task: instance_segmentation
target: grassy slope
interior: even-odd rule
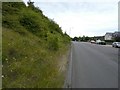
[[[61,65],[62,67],[64,66],[60,64],[66,64],[66,60],[64,61],[60,58],[64,55],[66,55],[66,51],[68,50],[69,41],[69,37],[66,35],[64,35],[58,25],[46,17],[40,12],[36,12],[36,11],[32,9],[27,7],[22,3],[9,3],[5,2],[7,3],[3,3],[3,10],[2,8],[3,14],[3,21],[2,19],[3,27],[2,36],[3,41],[2,43],[3,47],[2,49],[3,53],[2,57],[3,69],[3,76],[4,74],[3,81],[3,88],[18,87],[16,88],[23,87],[28,88],[32,88],[37,87],[35,88],[46,87],[62,87],[64,83],[64,69],[61,69]]]

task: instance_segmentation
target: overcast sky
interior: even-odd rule
[[[52,19],[54,19],[55,22],[59,24],[60,28],[61,26],[64,33],[66,31],[71,37],[78,36],[84,36],[82,35],[89,36],[101,36],[105,35],[106,32],[113,32],[118,30],[118,1],[120,0],[70,0],[49,0],[49,3],[48,0],[30,0],[34,2],[35,2],[34,5],[40,8],[43,12],[43,14]]]

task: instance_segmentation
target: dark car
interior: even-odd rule
[[[112,45],[112,47],[116,47],[120,48],[120,42],[113,42]]]
[[[106,45],[106,42],[105,41],[101,41],[100,43],[99,41],[99,44],[104,45]]]

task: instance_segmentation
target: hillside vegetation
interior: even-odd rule
[[[70,37],[66,34],[64,34],[58,24],[44,15],[43,16],[42,10],[39,9],[34,6],[32,2],[28,2],[29,6],[27,6],[22,2],[3,2],[2,5],[2,54],[3,72],[2,70],[3,76],[3,88],[42,88],[49,87],[59,88],[63,86],[65,77],[65,66],[67,61],[66,57],[69,46],[70,41]]]

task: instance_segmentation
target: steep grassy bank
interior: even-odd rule
[[[63,69],[63,68],[66,63],[66,59],[61,58],[66,55],[69,45],[70,41],[70,37],[67,35],[62,33],[62,31],[58,24],[57,24],[53,21],[42,14],[42,11],[37,8],[31,3],[30,2],[28,7],[27,8],[23,2],[9,2],[11,3],[6,2],[2,4],[2,47],[3,55],[2,53],[3,73],[3,88],[11,88],[9,87],[16,88],[31,88],[52,87],[62,87],[64,83],[64,73],[65,69]]]

